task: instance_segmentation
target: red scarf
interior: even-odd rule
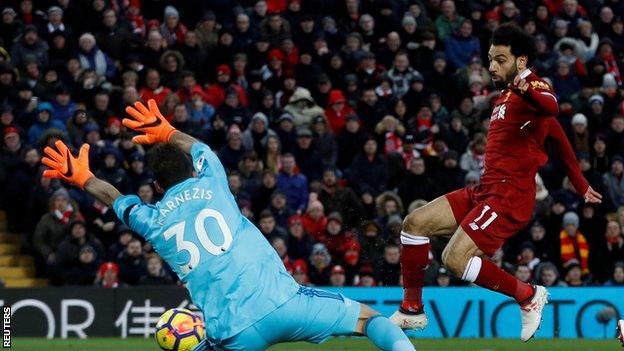
[[[68,224],[73,213],[73,207],[69,203],[67,207],[62,213],[60,210],[56,209],[54,212],[56,218],[63,224]]]
[[[560,233],[560,237],[561,259],[564,264],[573,259],[578,260],[580,263],[582,272],[584,275],[589,273],[588,261],[589,251],[589,247],[584,236],[581,232],[577,231],[575,237],[570,237],[564,229]]]

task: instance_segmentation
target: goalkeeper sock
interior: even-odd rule
[[[401,241],[403,245],[400,259],[403,278],[404,292],[404,296],[401,308],[407,311],[415,312],[421,310],[423,306],[422,297],[422,289],[424,285],[425,271],[429,262],[429,256],[430,242],[428,237],[415,236],[405,232],[401,232]]]
[[[478,257],[473,257],[469,260],[463,275],[462,279],[476,284],[490,290],[499,292],[514,298],[520,304],[527,301],[533,294],[534,290],[532,286],[519,280],[510,274],[501,269],[492,262]]]
[[[387,318],[381,315],[375,315],[368,319],[364,327],[364,331],[372,343],[380,349],[384,351],[415,351],[415,349],[403,331],[399,327],[395,325]]]

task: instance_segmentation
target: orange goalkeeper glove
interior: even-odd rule
[[[162,115],[154,99],[148,101],[149,110],[142,102],[135,102],[134,107],[130,106],[126,107],[126,112],[134,119],[126,118],[122,119],[122,124],[126,127],[145,134],[133,137],[133,142],[139,144],[167,143],[172,134],[176,130]]]
[[[45,157],[43,157],[41,162],[52,169],[43,171],[43,176],[49,178],[58,178],[75,185],[83,189],[87,181],[94,176],[89,167],[89,161],[88,156],[90,147],[87,143],[83,144],[79,151],[78,157],[74,157],[66,145],[61,140],[55,142],[56,149],[48,146],[44,149]]]

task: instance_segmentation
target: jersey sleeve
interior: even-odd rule
[[[199,177],[214,177],[226,179],[226,173],[224,168],[218,157],[211,149],[208,145],[200,142],[195,142],[191,148],[191,155],[194,169],[197,173]]]
[[[139,197],[135,195],[123,195],[114,200],[113,205],[113,209],[120,220],[134,231],[144,237],[149,233],[149,224],[154,222],[153,219],[157,213],[157,211],[154,206],[142,203]]]
[[[582,196],[587,192],[589,185],[583,175],[573,150],[559,122],[554,118],[548,120],[548,132],[547,136],[554,141],[554,145],[557,153],[564,163],[565,165],[567,174],[571,182],[578,194]]]
[[[528,81],[529,87],[526,92],[533,103],[543,115],[556,117],[559,113],[559,108],[558,101],[552,89],[549,84],[539,79]]]

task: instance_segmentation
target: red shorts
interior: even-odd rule
[[[451,206],[454,217],[461,227],[472,239],[481,251],[487,255],[491,256],[502,246],[506,239],[511,237],[526,226],[532,216],[535,199],[535,192],[521,190],[503,183],[480,185],[476,187],[463,188],[452,192],[445,195]]]

